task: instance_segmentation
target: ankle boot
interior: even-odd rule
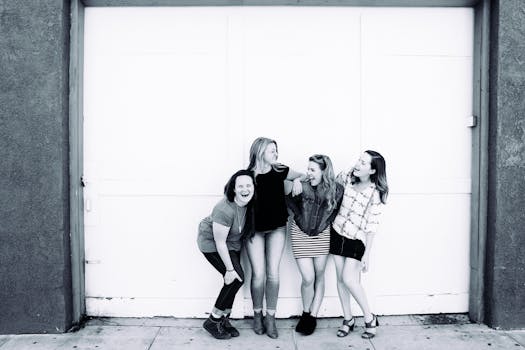
[[[230,333],[227,332],[224,328],[222,323],[222,319],[216,320],[212,318],[212,316],[208,317],[203,324],[203,328],[209,332],[214,338],[219,339],[230,339],[231,337]]]
[[[230,337],[238,337],[240,334],[238,330],[234,327],[231,324],[229,318],[229,314],[223,316],[222,321],[223,328],[232,336]]]
[[[305,326],[307,318],[310,316],[310,312],[304,312],[304,310],[296,326],[295,331],[299,333],[303,333],[305,330]]]
[[[260,312],[254,312],[253,323],[253,328],[255,333],[259,335],[263,334],[265,331],[263,323],[263,316],[262,311]]]
[[[266,331],[267,334],[270,338],[275,339],[278,337],[278,333],[275,321],[275,315],[271,315],[267,313],[265,319],[264,318],[265,323]]]
[[[311,315],[308,315],[308,316],[306,320],[303,332],[304,335],[310,335],[315,331],[317,323],[316,319],[317,318]]]

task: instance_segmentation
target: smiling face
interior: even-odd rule
[[[371,162],[372,158],[370,154],[364,152],[354,166],[353,175],[360,178],[361,179],[366,179],[370,177],[370,175],[374,174],[376,170],[371,168]]]
[[[234,200],[238,205],[243,206],[247,204],[253,197],[254,193],[254,186],[253,181],[251,177],[246,175],[241,175],[236,178],[235,182],[235,186],[234,190],[235,196]]]
[[[309,179],[312,186],[316,186],[321,182],[322,178],[323,172],[321,169],[319,164],[313,161],[309,161],[309,162],[306,174],[308,179]]]
[[[277,160],[278,156],[277,147],[275,143],[270,143],[266,148],[263,154],[263,160],[269,164],[274,164]]]

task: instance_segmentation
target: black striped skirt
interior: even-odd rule
[[[290,229],[290,234],[293,254],[296,259],[315,257],[329,254],[330,242],[330,226],[316,236],[310,236],[304,233],[296,224],[294,220],[291,220]]]

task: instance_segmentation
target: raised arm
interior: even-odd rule
[[[344,186],[349,182],[354,169],[353,170],[353,166],[350,170],[346,171],[342,171],[337,175],[335,180],[339,183]]]

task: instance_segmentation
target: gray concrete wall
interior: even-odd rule
[[[490,103],[489,174],[487,251],[485,295],[486,323],[493,328],[525,328],[525,137],[525,2],[521,0],[493,1],[491,30]]]
[[[34,1],[20,1],[0,0],[0,333],[26,333],[65,332],[71,325],[71,274],[69,249],[68,136],[68,105],[69,1],[62,0]]]

